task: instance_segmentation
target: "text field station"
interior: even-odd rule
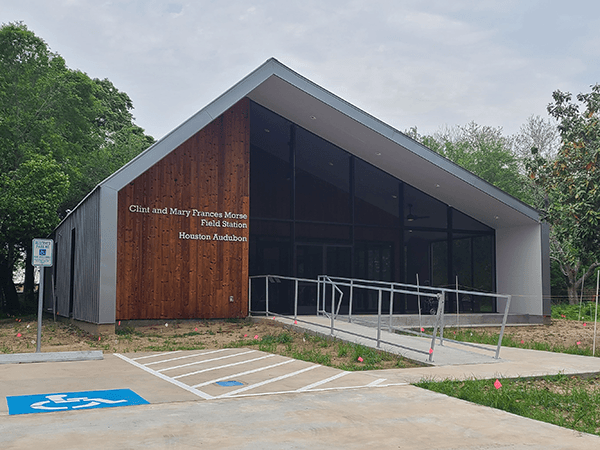
[[[189,351],[177,351],[162,353],[114,355],[139,368],[181,388],[203,399],[229,398],[338,389],[350,389],[402,385],[406,383],[391,383],[371,372],[349,372],[334,368],[251,349],[243,348]]]

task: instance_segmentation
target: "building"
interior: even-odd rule
[[[413,283],[435,286],[460,285],[464,288],[512,294],[511,312],[539,319],[550,314],[548,241],[547,228],[533,209],[282,65],[272,58],[180,126],[97,186],[55,229],[56,263],[49,271],[46,308],[55,301],[57,314],[93,324],[113,324],[118,320],[245,317],[248,312],[248,276],[270,274],[313,278],[320,274]],[[397,313],[416,313],[416,300],[407,298],[396,305]],[[465,311],[495,311],[496,303],[472,302]],[[372,312],[373,304],[367,297],[357,303],[357,312]],[[275,308],[283,312],[290,311],[291,300],[282,296]],[[306,297],[302,303],[306,314],[314,310],[314,301]]]

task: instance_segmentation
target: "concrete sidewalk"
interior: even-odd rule
[[[338,369],[298,371],[291,362],[288,366],[299,375],[281,380],[285,393],[273,382],[271,391],[260,388],[254,396],[204,399],[183,388],[111,354],[106,354],[104,360],[26,364],[0,365],[0,449],[44,448],[49,450],[68,449],[154,448],[297,449],[447,449],[600,449],[600,437],[590,435],[535,421],[417,388],[408,384],[423,379],[452,379],[534,376],[562,373],[575,374],[600,373],[600,358],[596,358],[503,347],[500,361],[485,355],[485,360],[414,368],[362,372],[337,378]],[[130,388],[148,401],[150,405],[7,416],[6,396]],[[316,389],[290,391],[297,386],[309,386],[316,377],[332,380]],[[263,371],[266,377],[277,378],[279,367]],[[137,354],[137,361],[154,361],[155,356]],[[164,364],[146,364],[158,371]],[[218,388],[211,384],[209,392],[215,394]],[[239,379],[249,385],[256,380]]]
[[[392,353],[401,355],[413,360],[434,366],[484,364],[494,364],[500,361],[494,358],[496,347],[484,346],[486,350],[476,349],[472,347],[455,344],[445,341],[442,347],[437,339],[434,347],[433,360],[429,362],[429,351],[431,347],[431,339],[417,336],[402,335],[388,331],[387,323],[381,328],[381,345],[379,349]],[[343,320],[336,320],[333,337],[339,339],[356,343],[376,349],[377,328],[372,326],[368,326],[355,322],[349,323]],[[331,336],[330,325],[330,319],[324,316],[300,316],[295,324],[293,317],[274,316],[274,318],[262,320],[274,320],[288,327],[300,332],[308,331],[326,336]]]
[[[428,361],[428,352],[432,339],[388,333],[387,328],[381,330],[381,340],[397,345],[381,344],[381,350],[400,355],[430,365],[430,367],[397,370],[375,371],[381,374],[385,373],[395,380],[411,383],[416,382],[424,378],[440,380],[449,378],[457,379],[477,378],[481,379],[507,377],[533,377],[560,374],[589,374],[600,373],[600,358],[587,357],[583,356],[508,347],[501,347],[499,360],[494,358],[496,347],[482,344],[483,350],[446,341],[441,347],[436,339],[433,363]],[[348,341],[357,343],[376,349],[376,329],[355,323],[335,321],[334,337]],[[301,316],[295,325],[293,317],[277,317],[264,320],[274,320],[298,331],[307,331],[330,336],[330,319],[322,316]]]

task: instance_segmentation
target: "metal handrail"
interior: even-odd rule
[[[388,331],[396,330],[424,337],[429,335],[421,332],[422,328],[417,332],[392,325],[394,294],[406,294],[434,298],[438,299],[438,304],[429,355],[429,361],[433,360],[436,338],[439,337],[439,344],[443,347],[444,339],[445,315],[445,302],[447,293],[455,293],[507,299],[500,333],[494,358],[498,360],[512,296],[500,294],[442,288],[418,286],[402,283],[355,279],[319,275],[316,280],[312,279],[274,275],[249,276],[249,312],[253,314],[251,295],[252,279],[265,278],[265,316],[273,315],[269,308],[269,281],[277,282],[281,279],[294,281],[294,320],[297,321],[298,293],[298,282],[317,283],[317,315],[322,314],[331,318],[329,329],[332,336],[334,335],[335,321],[338,317],[344,294],[340,286],[350,287],[348,321],[352,322],[353,293],[356,288],[378,291],[378,301],[377,348],[380,348],[381,340],[382,296],[383,292],[390,292],[390,305]],[[330,283],[332,287],[331,315],[325,309],[325,288]],[[473,347],[488,351],[494,350],[471,343],[467,343],[446,338],[445,340],[459,344]],[[335,290],[340,296],[336,309],[335,305]],[[323,309],[320,309],[321,301],[321,284],[323,288]],[[416,352],[425,353],[415,349],[411,349]],[[423,292],[424,289],[433,292]]]
[[[403,283],[368,280],[353,279],[341,277],[328,277],[334,282],[342,286],[349,286],[351,289],[350,296],[352,299],[352,288],[360,288],[376,290],[383,289],[371,285],[383,285],[387,287],[383,290],[390,291],[390,304],[392,300],[393,293],[402,293],[411,295],[426,296],[432,295],[421,291],[421,289],[426,289],[443,295],[445,304],[445,298],[447,293],[452,293],[497,298],[505,298],[507,299],[503,315],[503,319],[494,358],[498,359],[509,311],[512,296],[503,294],[491,293],[476,291],[460,290],[448,288],[443,288],[427,286],[412,285]],[[440,345],[443,345],[444,337],[443,333],[445,326],[445,311],[442,310],[440,320]],[[445,340],[459,344],[473,347],[488,351],[494,351],[494,350],[475,344],[458,341],[446,338]],[[404,290],[395,290],[394,286],[401,286],[405,288],[412,289],[412,291]],[[378,310],[378,330],[380,327],[381,314]],[[392,315],[390,312],[390,318],[389,329],[395,329],[391,324],[392,319]],[[423,333],[415,333],[402,328],[402,331],[419,335]],[[439,304],[438,300],[438,310],[436,316],[440,313]],[[351,317],[351,309],[348,316]]]
[[[329,276],[325,275],[320,275],[317,280],[319,284],[323,283],[324,287],[325,287],[328,281],[332,286],[332,313],[337,317],[343,298],[343,291],[333,282]],[[337,309],[334,308],[333,302],[333,294],[334,288],[340,295],[339,299]],[[321,310],[323,314],[329,316],[325,308],[325,297],[323,300],[323,310]],[[317,307],[317,313],[319,310]],[[334,309],[336,311],[334,314]]]

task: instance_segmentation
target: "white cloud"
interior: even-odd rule
[[[484,125],[503,126],[507,132],[515,132],[530,114],[543,114],[555,88],[579,92],[598,80],[598,51],[599,8],[595,2],[571,2],[567,16],[561,1],[484,1],[464,0],[398,1],[289,1],[259,0],[252,2],[237,0],[228,1],[126,0],[119,1],[67,0],[52,3],[42,0],[4,0],[0,10],[5,21],[22,20],[66,59],[70,67],[81,69],[94,77],[108,78],[133,98],[138,123],[156,137],[161,137],[272,56],[311,80],[401,130],[416,125],[421,131],[432,132],[443,125],[463,124],[473,120]]]

